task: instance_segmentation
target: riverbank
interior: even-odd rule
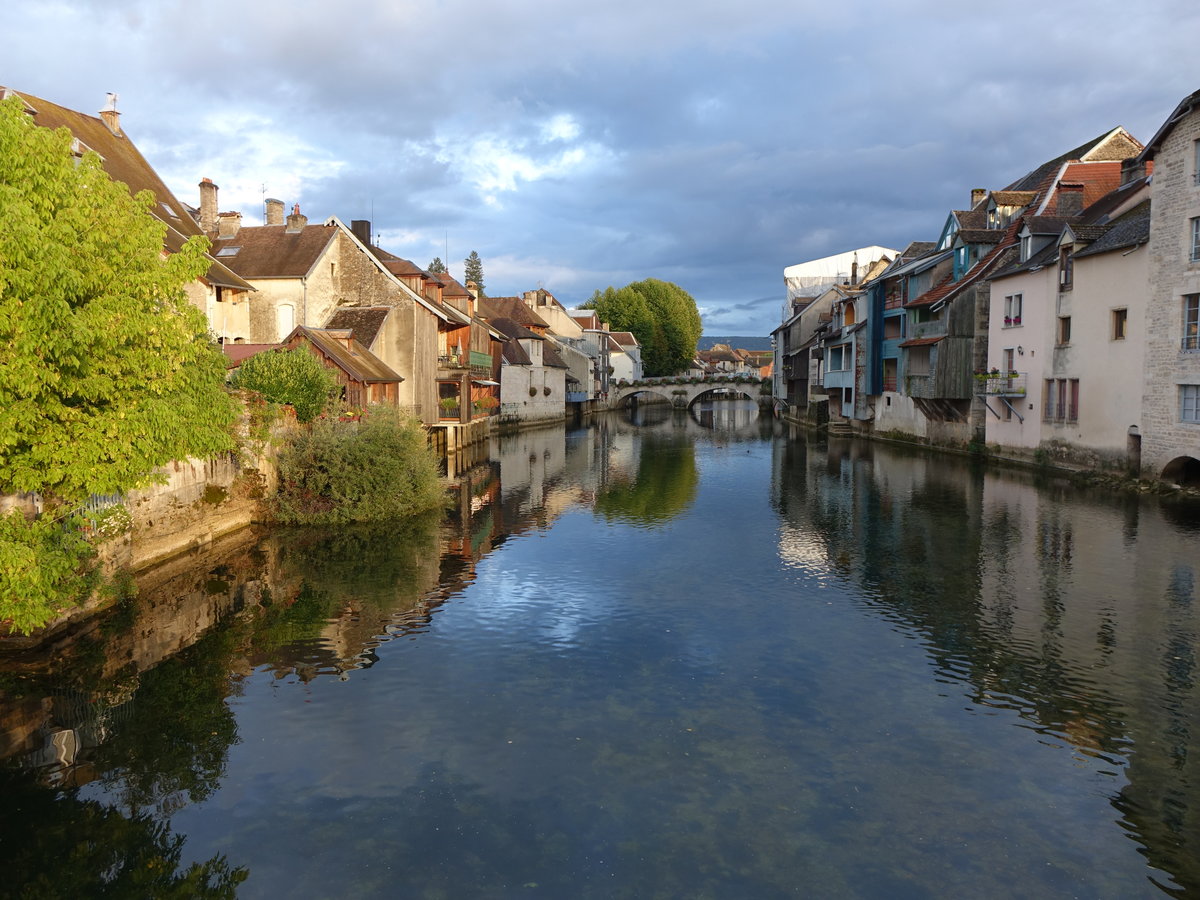
[[[936,443],[899,433],[882,433],[850,430],[835,433],[828,422],[815,423],[795,416],[785,415],[779,419],[791,428],[797,428],[813,434],[823,434],[838,440],[863,440],[977,460],[1008,468],[1019,469],[1063,477],[1075,484],[1118,492],[1180,497],[1200,501],[1200,487],[1192,487],[1105,469],[1089,468],[1063,460],[1055,460],[1046,454],[1017,455],[1005,452],[998,446],[979,445],[963,447]]]

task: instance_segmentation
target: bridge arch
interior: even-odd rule
[[[742,398],[757,402],[760,389],[760,381],[737,381],[726,378],[713,378],[699,381],[665,379],[660,381],[621,385],[610,391],[609,404],[610,408],[618,408],[627,404],[629,398],[642,393],[653,394],[672,403],[676,407],[688,408],[704,395],[714,391],[732,391],[740,394]]]
[[[1200,460],[1190,456],[1181,456],[1174,459],[1165,466],[1160,477],[1165,481],[1177,484],[1183,487],[1200,487]]]

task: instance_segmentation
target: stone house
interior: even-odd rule
[[[1141,450],[1142,471],[1178,483],[1200,485],[1200,90],[1182,99],[1142,152],[1140,160],[1153,165],[1149,252],[1149,300],[1145,322],[1146,339]]]
[[[98,154],[104,169],[114,180],[124,183],[134,195],[148,189],[156,199],[149,213],[165,226],[164,249],[168,253],[178,251],[189,238],[201,236],[201,231],[190,209],[175,197],[121,127],[115,95],[111,94],[105,108],[96,115],[88,115],[58,105],[33,95],[0,86],[0,100],[16,94],[35,123],[53,129],[66,128],[74,138],[73,151],[79,158],[90,150]],[[254,287],[209,252],[209,268],[201,278],[185,286],[185,293],[193,306],[205,313],[212,333],[220,340],[249,339],[249,299],[255,292]]]
[[[359,333],[355,336],[393,371],[403,374],[398,390],[398,406],[428,424],[437,421],[437,349],[439,329],[452,318],[444,306],[421,295],[388,268],[383,252],[369,244],[369,222],[355,222],[357,232],[334,217],[312,225],[296,206],[285,219],[283,202],[272,198],[266,201],[267,225],[243,226],[240,212],[217,213],[217,186],[207,179],[200,182],[199,226],[213,237],[213,254],[258,290],[250,307],[248,340],[253,343],[280,342],[298,326],[313,328],[343,326]],[[345,314],[344,310],[375,310],[373,314]]]
[[[566,381],[567,367],[557,352],[552,341],[510,318],[498,316],[489,323],[506,337],[502,347],[503,361],[500,378],[500,415],[502,421],[529,423],[540,421],[563,421],[566,409]]]

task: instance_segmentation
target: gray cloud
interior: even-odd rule
[[[698,0],[683,16],[675,3],[622,0],[580,8],[547,0],[507,3],[357,0],[339,4],[213,1],[205,6],[145,2],[24,4],[5,14],[12,40],[3,82],[84,111],[100,108],[104,90],[120,91],[124,126],[183,199],[195,203],[195,183],[206,175],[222,186],[222,206],[257,212],[263,188],[316,217],[371,218],[391,249],[421,262],[447,254],[453,267],[477,249],[493,292],[514,293],[540,281],[570,303],[584,300],[596,288],[650,276],[677,280],[707,309],[709,332],[766,333],[778,322],[784,266],[868,243],[896,247],[937,236],[948,209],[965,205],[971,188],[1000,186],[1063,151],[1120,123],[1146,140],[1182,95],[1196,89],[1186,65],[1200,21],[1194,2],[1154,1],[1119,19],[1078,0],[1021,10],[948,7],[925,0],[889,8],[859,0],[840,3]],[[44,48],[53,46],[61,58],[48,65]]]

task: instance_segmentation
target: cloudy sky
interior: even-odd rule
[[[263,194],[296,204],[311,218],[371,219],[380,245],[423,266],[439,255],[460,278],[463,259],[474,249],[483,259],[487,293],[503,296],[543,285],[570,306],[598,289],[652,276],[676,282],[697,297],[707,334],[765,335],[779,322],[785,266],[861,246],[936,239],[948,209],[965,207],[972,187],[1001,187],[1044,161],[1119,124],[1145,142],[1182,97],[1200,87],[1200,3],[1190,0],[1032,4],[799,0],[600,0],[588,4],[549,0],[288,0],[101,0],[38,0],[8,7],[0,83],[82,111],[99,111],[106,91],[118,92],[123,127],[182,201],[198,204],[196,183],[208,176],[220,186],[220,206],[261,222]]]

